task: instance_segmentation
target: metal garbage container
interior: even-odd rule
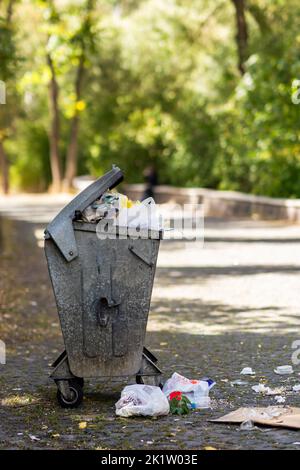
[[[144,347],[146,329],[158,252],[162,231],[147,231],[147,238],[134,235],[115,233],[114,237],[98,237],[97,224],[77,220],[80,213],[109,189],[113,188],[123,180],[123,174],[117,166],[93,183],[73,199],[53,220],[45,229],[45,252],[50,276],[55,297],[65,346],[65,350],[52,365],[53,370],[50,376],[56,383],[58,400],[62,407],[76,407],[82,402],[84,378],[104,378],[136,376],[137,383],[160,384],[161,373],[154,355]]]

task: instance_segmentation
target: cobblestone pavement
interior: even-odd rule
[[[300,434],[296,431],[266,428],[242,431],[235,425],[214,424],[207,421],[241,406],[266,406],[276,404],[272,396],[260,396],[251,390],[251,386],[261,381],[272,387],[285,386],[286,405],[300,406],[300,393],[291,392],[292,385],[300,382],[300,366],[294,365],[294,374],[290,376],[278,376],[272,371],[277,365],[291,364],[292,342],[300,338],[299,291],[300,279],[300,227],[272,222],[207,220],[205,246],[198,242],[164,241],[161,246],[148,328],[146,345],[158,356],[166,378],[176,371],[190,378],[212,377],[217,383],[211,392],[212,409],[196,411],[181,419],[171,415],[157,419],[136,418],[132,419],[116,418],[113,407],[125,382],[102,383],[90,381],[86,384],[84,405],[76,410],[61,410],[56,402],[54,384],[47,378],[50,364],[63,347],[55,306],[42,249],[42,232],[46,218],[32,205],[29,211],[34,222],[29,222],[25,208],[18,210],[17,220],[10,219],[17,214],[14,208],[0,219],[0,337],[7,344],[7,365],[0,365],[0,447],[22,449],[36,448],[65,449],[81,448],[90,449],[202,449],[209,447],[220,449],[299,449]],[[244,366],[252,366],[256,372],[256,377],[242,377],[239,373]],[[248,384],[236,386],[230,383],[241,378]],[[82,420],[87,422],[86,430],[81,430],[78,425]],[[60,201],[52,206],[53,213],[61,205]]]

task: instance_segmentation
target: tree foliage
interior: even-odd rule
[[[297,0],[214,0],[89,0],[20,0],[15,3],[11,26],[5,26],[4,17],[9,2],[0,0],[0,79],[6,81],[12,92],[8,104],[0,106],[1,119],[0,134],[6,128],[5,148],[10,161],[10,179],[14,187],[30,190],[46,190],[53,178],[53,140],[53,108],[49,99],[49,87],[54,76],[57,84],[57,121],[56,152],[61,166],[60,177],[70,181],[75,174],[93,173],[96,177],[116,163],[125,169],[127,181],[142,181],[142,170],[151,163],[157,167],[161,183],[237,190],[280,197],[300,197],[299,107],[291,101],[292,81],[300,77],[299,33],[300,5]]]

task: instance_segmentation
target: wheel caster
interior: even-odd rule
[[[150,376],[142,375],[137,375],[136,378],[136,383],[139,384],[144,384],[146,385],[159,386],[162,390],[163,384],[161,381],[161,375],[154,375]]]
[[[77,378],[71,379],[77,382],[83,389],[84,385],[84,378],[79,377],[75,377]]]
[[[61,407],[66,408],[75,408],[79,406],[82,402],[83,400],[83,391],[82,387],[79,382],[75,379],[76,380],[70,380],[68,383],[69,391],[69,395],[70,395],[67,399],[60,390],[58,387],[57,394],[57,400]]]

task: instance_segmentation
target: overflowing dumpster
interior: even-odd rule
[[[54,361],[51,376],[57,386],[57,398],[62,407],[76,407],[82,402],[84,378],[106,378],[135,376],[137,383],[160,385],[161,372],[157,365],[157,359],[144,345],[147,322],[160,240],[163,236],[163,230],[142,230],[140,235],[139,231],[116,228],[110,233],[110,225],[102,234],[97,224],[83,221],[81,217],[82,212],[106,191],[114,188],[122,181],[123,175],[119,167],[114,167],[108,173],[94,182],[79,194],[50,222],[45,231],[45,252],[51,281],[55,297],[65,346],[65,351]]]

